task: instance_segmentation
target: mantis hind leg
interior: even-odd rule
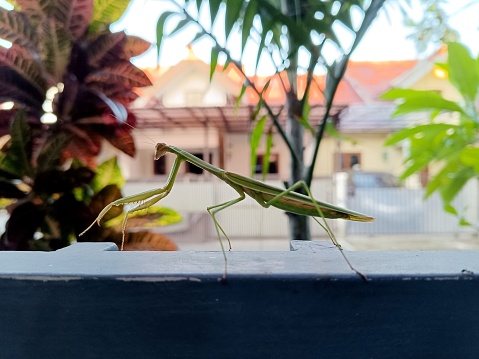
[[[312,217],[325,231],[333,244],[338,248],[342,256],[352,271],[353,271],[357,274],[363,279],[367,281],[367,277],[363,274],[354,268],[354,267],[343,252],[343,249],[337,240],[326,219],[321,209],[316,201],[312,195],[311,191],[309,187],[303,180],[297,182],[287,189],[276,196],[270,200],[264,203],[264,207],[268,207],[272,205],[283,197],[294,191],[299,188],[303,188],[306,192],[311,201],[315,207],[318,213],[322,219],[324,223],[321,223],[316,217]]]
[[[215,216],[217,213],[245,199],[245,195],[243,191],[239,188],[234,188],[241,196],[237,198],[214,206],[207,207],[208,212],[212,218],[214,223],[216,232],[222,251],[224,257],[224,261],[225,265],[223,279],[227,278],[226,277],[227,265],[227,261],[226,252],[223,243],[221,239],[220,232],[224,235],[228,242],[229,250],[232,249],[230,240],[228,236],[217,220]]]

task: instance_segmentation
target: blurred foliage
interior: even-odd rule
[[[244,84],[237,99],[238,106],[247,90],[258,99],[250,119],[252,131],[251,142],[251,170],[255,173],[258,148],[265,148],[262,165],[263,178],[268,172],[274,133],[278,133],[289,150],[291,162],[290,179],[284,184],[288,187],[301,180],[310,186],[313,175],[320,143],[324,135],[331,127],[327,125],[338,110],[333,108],[333,101],[340,82],[344,75],[349,59],[386,0],[351,0],[347,1],[289,0],[187,0],[181,5],[172,0],[177,10],[162,12],[157,23],[157,48],[159,57],[164,39],[180,31],[188,31],[191,35],[191,44],[204,37],[211,41],[210,78],[218,71],[233,66],[243,78]],[[310,239],[309,228],[306,217],[289,214],[291,239]],[[245,54],[255,65],[255,74],[261,61],[267,61],[273,66],[274,74],[266,78],[258,76],[246,76],[244,69]],[[267,99],[269,85],[273,82],[277,85],[275,89],[283,92],[285,100],[280,109]],[[310,119],[311,92],[319,93],[313,106],[323,105],[325,110],[321,119]],[[303,136],[305,130],[312,134],[312,161],[305,164]],[[326,73],[325,82],[313,75],[319,71]],[[348,33],[350,41],[340,41],[340,33]],[[170,32],[165,31],[171,24],[175,24]],[[286,124],[279,119],[286,118]],[[233,41],[235,34],[239,40]],[[208,16],[199,16],[204,12]],[[260,146],[262,140],[265,146]]]
[[[390,136],[386,141],[386,145],[392,145],[405,141],[409,142],[409,155],[405,162],[406,168],[402,175],[403,179],[421,171],[431,164],[435,165],[440,169],[432,177],[426,188],[426,197],[435,192],[439,192],[442,198],[445,210],[459,217],[462,224],[470,224],[451,203],[468,181],[479,177],[479,115],[477,105],[479,101],[479,59],[472,56],[467,48],[461,44],[453,42],[448,45],[448,59],[446,63],[436,65],[448,73],[448,80],[457,90],[461,97],[460,101],[453,101],[446,99],[436,91],[427,91],[407,89],[393,89],[385,93],[382,98],[388,100],[395,100],[398,102],[394,115],[424,112],[429,114],[429,123],[401,130]],[[446,118],[439,116],[445,113],[452,114]]]
[[[152,206],[147,209],[138,211],[130,214],[126,227],[127,229],[131,228],[142,227],[146,228],[151,227],[165,226],[181,222],[183,217],[176,211],[172,209],[158,206]],[[122,215],[110,220],[106,222],[106,226],[111,227],[115,227],[119,230],[126,214],[122,214]]]
[[[3,39],[11,42],[11,48],[0,47],[0,103],[14,103],[9,110],[0,110],[0,136],[10,135],[0,152],[0,198],[12,201],[6,208],[10,214],[0,246],[4,250],[26,250],[30,249],[53,250],[63,247],[77,240],[121,242],[121,233],[105,227],[96,227],[81,237],[77,237],[108,203],[121,197],[120,188],[125,182],[114,159],[97,166],[97,157],[105,140],[121,151],[131,156],[135,155],[135,147],[130,127],[122,124],[135,124],[135,118],[125,107],[137,97],[133,88],[152,85],[147,76],[130,62],[130,58],[142,54],[151,46],[145,40],[120,32],[111,34],[108,24],[120,18],[130,1],[106,0],[16,0],[12,11],[0,7],[0,30]],[[127,234],[127,241],[142,242],[138,234]],[[113,218],[122,214],[122,209],[114,208],[107,216]]]
[[[459,33],[451,25],[451,19],[466,11],[473,11],[477,12],[479,9],[479,2],[476,0],[470,0],[465,2],[461,2],[460,6],[454,6],[454,2],[447,0],[392,0],[387,2],[387,15],[391,18],[399,13],[401,14],[403,25],[411,30],[407,38],[413,41],[418,55],[434,52],[444,44],[459,41]],[[455,11],[451,11],[454,7]]]

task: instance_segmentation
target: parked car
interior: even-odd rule
[[[348,185],[348,195],[354,195],[355,189],[358,188],[388,188],[401,187],[401,183],[397,177],[389,173],[383,172],[374,172],[354,171],[349,172]]]

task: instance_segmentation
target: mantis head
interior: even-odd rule
[[[164,143],[157,143],[155,147],[155,160],[157,160],[166,153],[168,152],[168,145],[167,145]]]

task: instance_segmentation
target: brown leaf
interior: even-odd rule
[[[92,199],[90,203],[90,208],[92,212],[96,216],[108,205],[112,202],[123,197],[120,190],[117,185],[107,185],[95,195]],[[120,215],[123,211],[122,207],[113,206],[107,214],[103,217],[105,222]]]
[[[178,247],[169,237],[163,234],[145,231],[141,231],[137,232],[130,232],[126,233],[125,238],[125,243],[124,250],[133,251],[176,251]]]
[[[69,26],[70,31],[74,38],[77,39],[84,35],[90,23],[93,13],[93,2],[90,0],[64,0],[71,3],[69,18],[71,20],[66,22]]]
[[[128,87],[138,87],[151,86],[152,84],[150,80],[144,72],[132,64],[128,61],[123,61],[123,62],[115,64],[109,67],[106,67],[87,76],[86,83],[97,82],[104,82],[112,84],[118,83]]]
[[[97,36],[91,43],[86,50],[88,58],[88,64],[96,68],[100,68],[117,61],[124,59],[123,52],[123,48],[126,42],[126,36],[124,32],[120,32],[114,33],[106,32]]]
[[[106,133],[105,137],[112,145],[131,157],[134,157],[136,153],[136,149],[133,136],[130,134],[131,129],[123,127],[117,127],[112,135]]]
[[[147,41],[143,39],[136,36],[127,36],[126,43],[124,47],[124,54],[126,58],[126,59],[130,59],[132,57],[138,56],[142,54],[148,50],[152,44]]]

